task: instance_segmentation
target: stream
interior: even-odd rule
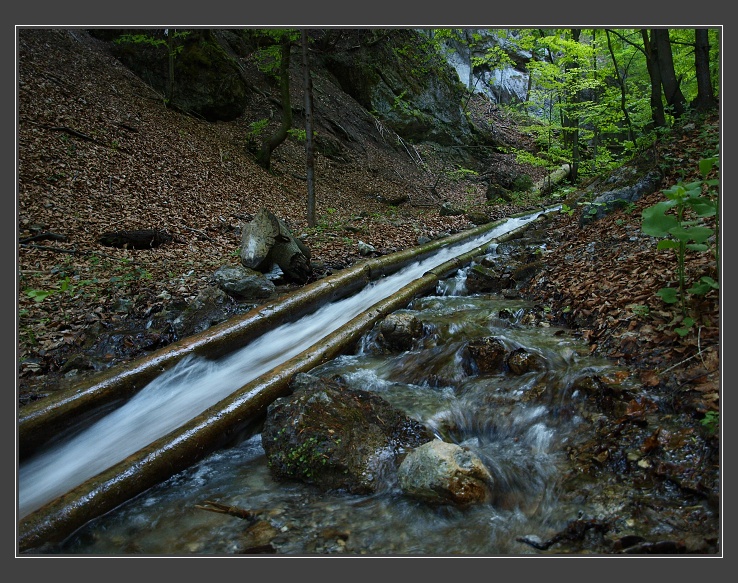
[[[465,508],[432,507],[402,495],[388,477],[387,486],[368,496],[337,491],[325,492],[302,482],[278,482],[272,479],[258,433],[213,454],[79,529],[60,544],[48,545],[33,552],[57,555],[146,555],[161,556],[267,554],[290,555],[444,556],[451,555],[498,556],[539,554],[543,552],[590,553],[641,543],[653,531],[669,541],[677,520],[701,520],[711,527],[717,516],[708,504],[697,500],[686,519],[683,509],[642,525],[641,497],[665,496],[663,505],[676,504],[658,484],[635,496],[631,484],[615,473],[598,482],[582,468],[582,452],[591,457],[612,395],[636,394],[639,389],[632,374],[608,360],[590,355],[586,343],[570,331],[550,324],[542,306],[496,294],[469,294],[466,289],[467,267],[439,283],[433,293],[414,299],[402,312],[410,312],[423,322],[423,334],[411,350],[389,355],[377,342],[377,326],[364,334],[353,354],[344,354],[310,371],[311,376],[339,377],[350,387],[374,392],[405,413],[429,426],[440,439],[463,445],[482,459],[497,484],[494,503]],[[153,382],[124,406],[83,431],[22,464],[19,474],[21,515],[30,512],[199,413],[248,380],[274,367],[437,264],[481,244],[478,239],[447,250],[369,285],[365,290],[273,331],[217,362],[189,358]],[[481,373],[463,354],[469,340],[496,337],[509,349],[525,351],[537,365],[513,374],[508,370]],[[488,240],[533,219],[539,213],[506,223],[483,238]],[[222,507],[248,512],[248,519],[211,509],[213,501]],[[644,470],[646,456],[631,450],[628,460]],[[680,432],[677,418],[661,421],[665,432]],[[486,250],[494,256],[495,244]]]

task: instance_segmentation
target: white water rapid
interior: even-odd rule
[[[22,518],[187,422],[249,382],[304,351],[378,302],[390,296],[431,269],[509,232],[537,218],[541,211],[523,217],[511,218],[478,238],[444,248],[432,256],[372,283],[355,295],[329,304],[294,322],[282,325],[233,353],[214,361],[197,357],[188,357],[150,383],[124,405],[104,417],[88,428],[38,454],[20,465],[18,472],[18,517]]]

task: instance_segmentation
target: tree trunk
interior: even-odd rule
[[[282,113],[282,117],[280,126],[274,134],[268,139],[263,142],[261,149],[257,156],[258,163],[266,170],[270,170],[271,155],[274,150],[287,138],[288,132],[292,125],[292,110],[290,96],[290,84],[289,80],[290,56],[291,42],[286,34],[281,43],[281,52],[279,72]]]
[[[579,91],[567,91],[566,99],[566,103],[563,109],[563,135],[565,147],[570,149],[572,162],[570,175],[572,182],[576,181],[577,177],[579,161],[579,117],[576,111],[578,103],[581,101],[581,96]],[[569,73],[573,66],[578,67],[579,63],[575,60],[567,62],[564,66],[565,74]],[[579,42],[581,29],[571,29],[572,38],[575,42]]]
[[[167,34],[168,60],[168,74],[167,85],[166,104],[169,108],[171,104],[174,96],[174,68],[175,48],[174,31],[168,29],[166,32]]]
[[[652,29],[652,40],[654,40],[656,45],[657,61],[665,98],[667,103],[672,109],[673,114],[676,119],[680,117],[686,112],[686,100],[681,91],[674,67],[672,51],[669,35],[669,29]]]
[[[641,29],[641,33],[644,45],[644,52],[646,56],[647,69],[650,77],[651,85],[651,89],[650,102],[653,122],[656,127],[666,127],[666,122],[665,115],[661,93],[661,80],[659,67],[656,52],[656,48],[650,41],[647,29]]]
[[[314,227],[316,223],[315,214],[314,171],[313,115],[313,105],[312,82],[308,57],[308,44],[307,33],[304,28],[301,33],[302,47],[302,54],[304,77],[305,109],[306,149],[307,196],[307,222],[309,227]]]
[[[711,82],[709,56],[709,46],[708,29],[695,29],[695,67],[697,83],[697,97],[691,102],[691,106],[698,111],[705,111],[717,108],[717,101],[715,98]]]
[[[616,73],[616,77],[618,85],[620,88],[620,108],[627,126],[628,138],[631,142],[635,142],[635,139],[632,125],[627,106],[627,95],[625,81],[625,71],[621,74],[612,45],[612,43],[609,30],[606,30],[607,45],[613,62],[613,67]]]

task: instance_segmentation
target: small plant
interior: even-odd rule
[[[714,411],[708,411],[700,422],[707,430],[711,435],[716,434],[719,426],[719,413]]]
[[[307,137],[307,133],[305,129],[288,129],[287,131],[288,135],[299,141],[306,141]]]
[[[712,289],[719,289],[719,285],[712,277],[704,276],[690,288],[686,288],[685,260],[687,251],[705,252],[709,250],[708,240],[715,234],[714,251],[717,267],[719,271],[719,206],[717,198],[710,193],[709,188],[719,184],[719,180],[706,180],[717,161],[716,157],[700,161],[699,168],[704,179],[686,184],[679,182],[662,193],[669,199],[642,210],[642,230],[645,234],[656,237],[665,237],[657,244],[657,249],[674,249],[677,258],[678,288],[663,287],[657,293],[666,304],[679,303],[683,313],[686,317],[686,294],[703,295]],[[700,223],[700,219],[715,216],[715,228],[710,228]],[[705,186],[709,187],[707,193],[703,192]]]
[[[249,130],[246,135],[248,141],[257,141],[262,133],[265,129],[269,122],[269,118],[264,118],[249,124]]]
[[[460,167],[458,168],[447,172],[448,177],[454,180],[459,180],[471,177],[479,174],[475,171],[467,168]]]
[[[575,209],[571,207],[570,207],[566,204],[562,204],[562,205],[559,212],[563,214],[567,214],[568,216],[572,216],[575,211]]]
[[[636,316],[644,318],[648,317],[650,314],[650,308],[646,305],[635,304],[631,304],[627,306]]]

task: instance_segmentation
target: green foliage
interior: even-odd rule
[[[288,135],[293,138],[299,141],[306,141],[307,137],[307,133],[305,129],[296,129],[292,128],[287,130]]]
[[[264,130],[267,126],[269,122],[269,118],[262,118],[262,119],[249,123],[249,130],[246,135],[248,140],[257,140],[261,135]]]
[[[453,180],[460,180],[474,176],[478,175],[478,172],[467,168],[459,167],[452,170],[447,171],[446,173],[449,178]]]
[[[158,48],[167,48],[170,52],[170,56],[174,56],[179,55],[185,46],[179,42],[175,42],[170,45],[168,38],[174,41],[180,41],[187,38],[190,34],[190,31],[179,31],[167,29],[165,32],[167,38],[163,38],[152,35],[144,34],[123,34],[114,41],[117,44],[131,43],[129,44],[144,44]]]
[[[713,435],[717,433],[719,427],[720,417],[719,413],[715,411],[708,411],[700,422],[706,429],[709,434]]]
[[[678,270],[678,288],[665,287],[659,290],[658,294],[664,302],[670,304],[679,303],[686,317],[686,292],[695,295],[703,295],[713,289],[719,289],[719,284],[709,276],[703,276],[691,288],[686,288],[685,260],[687,251],[706,252],[711,248],[709,240],[714,234],[713,250],[718,270],[720,249],[719,240],[719,203],[717,193],[711,189],[720,183],[717,179],[706,179],[718,162],[717,158],[700,160],[699,167],[703,179],[685,184],[680,182],[662,192],[668,198],[642,210],[642,231],[648,235],[661,238],[656,249],[673,249],[677,258]],[[715,217],[715,228],[706,227],[701,219]],[[689,328],[694,322],[690,319],[683,327]]]
[[[96,283],[96,280],[79,280],[75,281],[71,276],[65,275],[62,279],[51,288],[43,290],[37,289],[27,289],[23,291],[28,297],[33,299],[36,303],[40,303],[52,295],[63,294],[70,296],[74,296],[80,288],[92,283]]]
[[[259,70],[273,77],[278,77],[281,63],[281,43],[285,40],[292,43],[298,41],[301,33],[295,29],[259,29],[253,33],[258,48],[254,53],[254,59]]]
[[[571,207],[570,207],[566,204],[562,204],[562,205],[559,212],[562,214],[567,214],[568,216],[572,216],[575,211],[575,209]]]
[[[512,188],[516,191],[522,192],[526,192],[530,190],[533,186],[533,182],[532,178],[528,175],[519,175],[513,180]]]

